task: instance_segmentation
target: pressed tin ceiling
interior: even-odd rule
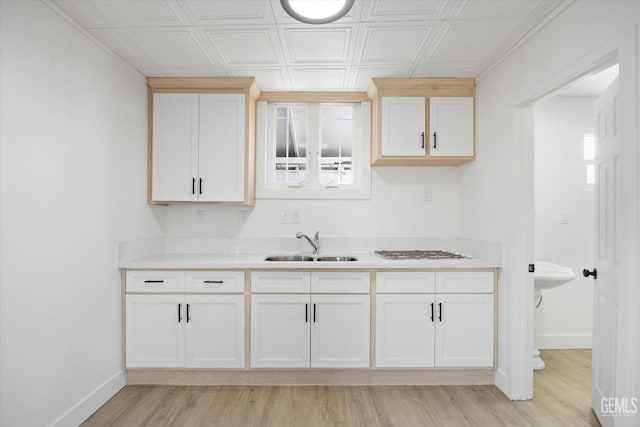
[[[286,14],[278,0],[42,0],[60,13],[68,17],[145,76],[166,77],[187,76],[256,77],[261,90],[308,91],[363,91],[368,87],[371,77],[478,77],[572,2],[568,0],[357,0],[347,16],[330,24],[318,25],[300,23]]]

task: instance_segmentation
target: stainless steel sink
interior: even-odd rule
[[[298,255],[279,255],[277,256],[269,256],[265,258],[265,261],[288,262],[294,262],[299,261],[297,262],[306,261],[314,261],[314,258],[310,256]]]
[[[322,256],[317,258],[316,257],[316,261],[323,261],[342,262],[350,262],[357,261],[357,258],[349,256]]]
[[[303,255],[276,255],[272,256],[265,257],[265,261],[276,262],[294,262],[313,261],[336,262],[348,262],[357,261],[357,258],[349,256],[322,256],[315,258],[311,256]]]

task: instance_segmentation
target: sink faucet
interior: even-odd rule
[[[298,232],[295,236],[299,239],[304,237],[313,248],[314,249],[313,254],[317,254],[319,251],[320,246],[319,237],[319,232],[316,232],[314,236],[313,241],[305,234]]]

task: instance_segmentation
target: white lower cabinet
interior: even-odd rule
[[[369,273],[322,273],[296,272],[285,276],[275,272],[258,272],[252,274],[251,319],[251,368],[336,368],[369,367],[370,339],[370,314]],[[310,283],[324,283],[316,292],[322,292],[331,289],[335,292],[361,292],[357,294],[309,294],[308,286],[300,286],[300,294],[264,294],[256,293],[276,289],[288,289],[287,283]],[[343,288],[333,287],[343,283]],[[263,287],[268,282],[269,288]]]
[[[309,304],[310,300],[309,295],[271,295],[253,294],[251,300],[251,367],[309,367],[310,344]]]
[[[244,295],[135,295],[126,296],[126,367],[131,368],[168,367],[183,367],[238,368],[244,367]]]
[[[436,296],[437,302],[437,318],[435,322],[435,366],[442,367],[493,367],[494,333],[494,294],[440,294]]]
[[[401,273],[402,281],[398,280],[397,294],[393,287],[393,273],[378,273],[385,275],[377,280],[385,280],[389,285],[379,289],[376,298],[376,367],[492,367],[494,363],[494,309],[493,274],[489,271],[491,287],[487,287],[488,277],[485,271],[480,275],[476,272],[454,272],[451,280],[462,280],[465,284],[464,293],[405,293],[401,283],[407,280],[406,273]],[[449,272],[436,272],[436,281],[449,280]],[[473,278],[479,278],[476,289],[473,286]],[[420,273],[416,273],[416,281],[420,280]],[[425,283],[431,279],[424,277]],[[482,293],[469,293],[475,290]],[[423,289],[431,289],[428,285]]]
[[[434,351],[435,331],[434,324],[430,317],[430,313],[435,301],[434,294],[379,294],[376,298],[376,367],[434,367]]]

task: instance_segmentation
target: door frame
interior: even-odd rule
[[[594,71],[616,58],[619,64],[621,119],[621,159],[622,200],[620,223],[628,231],[621,235],[622,253],[620,258],[621,268],[618,323],[617,374],[617,396],[622,397],[638,396],[640,392],[640,370],[634,363],[640,355],[640,314],[636,309],[640,304],[640,272],[634,270],[634,260],[640,259],[640,191],[638,167],[640,163],[638,116],[639,87],[638,52],[638,26],[634,25],[613,39],[609,40],[582,57],[568,62],[535,86],[512,97],[512,143],[509,147],[509,181],[513,184],[509,188],[508,232],[505,268],[503,273],[507,282],[511,284],[507,297],[507,350],[506,377],[500,385],[512,400],[524,400],[533,398],[533,378],[531,348],[534,332],[533,275],[527,272],[527,265],[534,261],[534,238],[533,215],[534,189],[534,138],[533,105],[569,83]],[[616,425],[631,425],[635,417],[618,417]]]

